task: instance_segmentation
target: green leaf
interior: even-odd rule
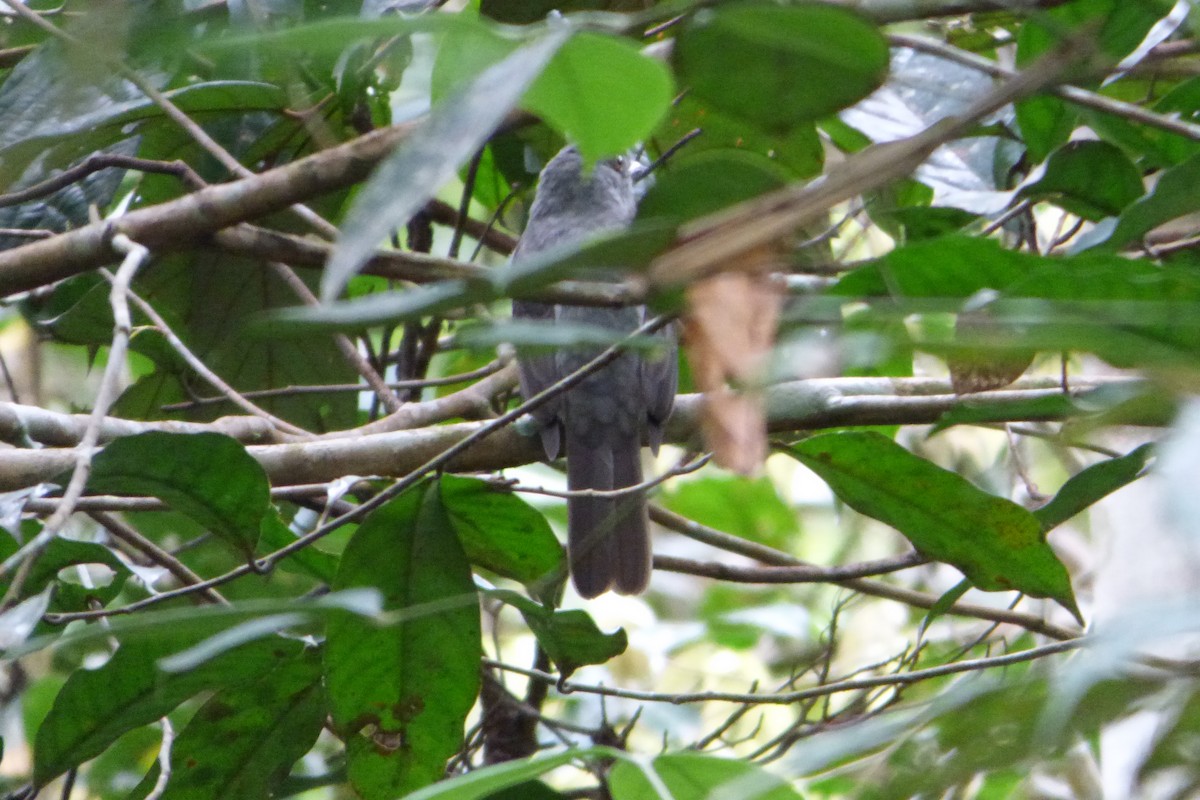
[[[855,13],[825,4],[807,3],[789,5],[755,2],[740,2],[698,10],[677,36],[672,58],[682,84],[718,108],[755,123],[767,131],[779,132],[829,115],[858,101],[880,85],[888,69],[888,43],[871,23]]]
[[[668,174],[685,160],[711,150],[744,152],[770,159],[793,180],[813,177],[821,173],[824,162],[824,146],[814,123],[800,124],[782,133],[767,133],[751,122],[733,115],[690,93],[685,93],[671,108],[651,139],[665,148],[693,129],[701,129],[702,135],[692,139],[680,153],[669,162],[662,175]]]
[[[270,505],[269,483],[263,468],[249,455],[241,444],[230,437],[215,433],[183,434],[149,432],[118,439],[105,447],[93,461],[87,488],[92,492],[129,496],[152,496],[194,519],[249,558],[253,557],[263,517]]]
[[[602,747],[574,749],[563,752],[490,765],[424,788],[406,796],[404,800],[483,800],[496,793],[536,778],[552,770],[583,758],[605,757],[614,754],[613,749]]]
[[[615,764],[609,776],[609,789],[613,800],[636,800],[659,797],[660,793],[646,775],[646,770],[652,770],[667,788],[674,800],[708,800],[715,797],[735,797],[741,800],[800,800],[801,796],[788,782],[756,765],[735,759],[721,758],[699,753],[680,752],[657,756],[645,768],[624,759]]]
[[[564,551],[543,515],[514,493],[494,489],[487,482],[477,479],[445,475],[439,481],[442,504],[469,560],[477,565],[527,585],[550,583],[562,576],[565,565]]]
[[[288,776],[293,764],[308,751],[320,733],[326,714],[320,668],[320,652],[309,647],[244,683],[222,689],[200,708],[176,738],[171,749],[172,773],[162,800],[207,800],[211,798],[272,798]],[[159,773],[155,768],[138,789],[151,789]]]
[[[1066,210],[1093,221],[1116,215],[1142,195],[1144,190],[1140,171],[1124,153],[1112,144],[1099,141],[1077,141],[1068,144],[1050,156],[1044,173],[1040,179],[1022,189],[1022,196],[1038,199],[1047,197]]]
[[[1126,455],[1093,464],[1070,478],[1050,501],[1033,512],[1040,523],[1044,532],[1056,527],[1113,492],[1131,483],[1142,475],[1148,462],[1155,452],[1152,444],[1145,444]]]
[[[656,181],[640,204],[639,215],[644,219],[659,217],[681,222],[715,212],[785,185],[788,178],[777,165],[765,156],[737,150],[709,150],[672,160],[666,169],[656,173]]]
[[[403,224],[455,175],[457,168],[479,149],[573,32],[565,22],[482,72],[473,82],[438,105],[426,122],[383,161],[360,191],[342,226],[342,236],[322,276],[321,295],[324,302],[331,302],[395,226]]]
[[[580,609],[566,610],[554,610],[534,602],[515,592],[507,590],[489,590],[487,594],[518,609],[545,652],[565,678],[581,666],[604,663],[625,651],[629,642],[623,628],[609,635],[602,632],[588,613]]]
[[[434,484],[424,484],[378,509],[362,523],[345,549],[334,585],[335,589],[375,586],[384,594],[386,609],[400,618],[396,624],[381,628],[354,617],[330,619],[327,630],[325,666],[332,720],[346,742],[349,779],[364,800],[390,800],[442,778],[447,759],[461,748],[465,719],[476,699],[480,684],[481,632],[477,597],[468,562]]]
[[[981,491],[959,475],[935,466],[879,434],[850,432],[814,436],[791,448],[792,454],[826,481],[841,500],[856,510],[896,528],[925,556],[954,565],[977,587],[986,591],[1020,591],[1033,596],[1053,598],[1079,618],[1067,571],[1046,542],[1037,519],[1031,513],[1008,500]]]
[[[304,573],[325,583],[332,583],[337,570],[338,560],[337,556],[322,550],[314,544],[303,548],[279,562],[278,567]],[[274,551],[295,542],[297,535],[273,512],[268,512],[262,519],[260,546],[264,551]]]
[[[126,564],[110,549],[100,544],[56,537],[36,559],[21,588],[20,598],[33,596],[52,584],[56,587],[47,610],[56,613],[89,610],[92,599],[104,606],[118,595],[131,572]],[[69,566],[99,564],[110,568],[114,574],[109,583],[89,588],[79,583],[60,579],[58,573]],[[0,595],[7,590],[11,582],[4,581],[0,583]]]
[[[793,538],[799,534],[800,523],[794,510],[780,496],[771,480],[764,476],[755,478],[727,475],[718,477],[702,477],[680,482],[661,496],[663,504],[671,510],[699,523],[748,540],[788,549]]]
[[[163,630],[155,637],[124,643],[106,664],[98,669],[74,671],[55,700],[54,705],[37,734],[34,749],[34,783],[39,786],[98,755],[124,733],[157,720],[199,692],[253,680],[304,650],[303,643],[274,636],[235,647],[187,672],[165,673],[156,665],[160,659],[195,644],[204,635],[214,632],[213,624]]]
[[[1006,249],[993,240],[959,235],[949,235],[938,239],[918,241],[898,248],[841,278],[830,290],[831,294],[857,296],[955,298],[965,298],[985,288],[1001,290],[1027,276],[1042,263],[1038,258]]]
[[[1168,221],[1200,209],[1200,200],[1193,189],[1200,180],[1200,153],[1165,171],[1160,177],[1153,190],[1140,200],[1129,207],[1120,215],[1116,227],[1103,245],[1104,249],[1115,250],[1137,242],[1154,228]]]
[[[542,74],[531,85],[521,104],[559,130],[577,146],[586,161],[616,154],[633,146],[648,135],[668,110],[674,91],[669,71],[662,63],[642,55],[638,47],[622,39],[590,33],[584,33],[570,39],[552,58]]]

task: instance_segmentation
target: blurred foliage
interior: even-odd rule
[[[143,158],[98,170],[32,201],[0,205],[0,250],[88,224],[92,214],[154,208],[194,192],[174,164],[213,184],[239,177],[163,107],[160,95],[251,173],[289,164],[393,123],[414,127],[362,186],[308,198],[305,205],[341,231],[326,269],[296,272],[198,240],[155,255],[132,284],[193,355],[268,413],[333,443],[386,413],[377,398],[337,387],[359,380],[330,331],[345,332],[405,401],[443,398],[478,379],[498,340],[525,346],[596,345],[591,329],[519,330],[503,323],[509,299],[600,270],[640,273],[699,221],[753,203],[764,216],[793,191],[873,145],[902,139],[967,110],[995,81],[943,53],[946,46],[1024,69],[1067,46],[1083,52],[1060,79],[1126,106],[1074,100],[1048,91],[1021,97],[899,181],[871,182],[770,255],[790,286],[773,370],[783,377],[838,377],[797,400],[828,412],[864,399],[899,419],[776,432],[765,474],[746,479],[709,467],[671,477],[656,498],[689,537],[662,535],[653,591],[643,600],[603,598],[584,608],[566,594],[557,475],[545,467],[515,470],[524,495],[496,475],[427,475],[393,498],[382,481],[351,474],[310,494],[277,495],[248,445],[216,432],[115,435],[92,460],[88,494],[147,501],[118,520],[81,513],[23,569],[1,571],[0,786],[5,797],[158,798],[633,798],[1188,797],[1199,791],[1200,702],[1186,638],[1197,633],[1195,602],[1171,580],[1198,567],[1193,544],[1138,546],[1134,562],[1160,563],[1169,604],[1105,601],[1085,551],[1101,548],[1090,511],[1104,498],[1153,481],[1163,507],[1134,514],[1149,530],[1165,517],[1186,536],[1200,535],[1193,468],[1200,432],[1192,400],[1200,379],[1200,134],[1200,88],[1192,29],[1165,0],[1073,0],[940,16],[938,2],[920,3],[930,52],[888,47],[898,3],[687,2],[336,0],[37,0],[0,17],[0,186],[25,190],[95,157]],[[649,161],[696,135],[650,177],[635,226],[580,248],[505,266],[504,242],[520,232],[541,165],[569,140],[592,162],[626,153]],[[114,333],[108,281],[89,272],[14,298],[0,337],[6,359],[24,334],[43,382],[23,398],[53,411],[84,403]],[[218,395],[153,319],[135,309],[128,384],[112,411],[129,420],[208,422],[244,411]],[[953,375],[955,389],[1001,388],[1032,364],[1042,394],[953,396],[925,428],[902,423],[909,377]],[[487,277],[414,284],[361,272],[387,240],[398,250],[475,262]],[[1100,742],[1135,713],[1156,715],[1128,789],[1099,786]],[[12,559],[45,528],[48,504],[21,492],[0,497],[0,559]],[[873,577],[743,583],[736,569],[870,563]],[[313,237],[312,217],[294,209],[247,221],[282,234]],[[295,542],[347,508],[370,502],[369,512],[305,548]],[[650,298],[656,309],[681,310],[678,287]],[[914,551],[931,563],[899,573],[894,561]],[[34,446],[5,415],[6,444]],[[1085,638],[1070,625],[1104,618]],[[1131,381],[1090,385],[1120,369]],[[458,208],[481,225],[455,227]],[[209,595],[178,587],[207,579]]]

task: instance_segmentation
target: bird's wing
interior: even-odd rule
[[[557,382],[561,377],[557,368],[555,355],[551,353],[538,354],[522,354],[518,359],[518,370],[522,396],[527,400]],[[561,440],[561,425],[562,395],[560,394],[532,411],[531,416],[540,423],[542,442],[548,459],[555,459],[559,456]],[[556,315],[555,306],[542,303],[513,300],[513,319],[548,323],[554,323]]]

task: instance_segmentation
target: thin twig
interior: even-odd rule
[[[929,559],[914,552],[899,557],[831,567],[807,566],[768,566],[764,567],[742,566],[717,562],[704,562],[670,556],[654,556],[654,568],[663,570],[739,583],[782,584],[815,583],[835,583],[851,579],[886,574],[929,563]]]
[[[722,702],[757,704],[787,705],[818,697],[879,687],[902,686],[965,672],[975,672],[1021,663],[1064,653],[1085,646],[1089,640],[1083,637],[1053,643],[1001,656],[967,660],[909,672],[862,678],[849,679],[797,691],[765,694],[710,691],[685,693],[654,692],[583,684],[565,680],[561,676],[485,659],[485,665],[556,685],[560,692],[594,694],[646,702],[661,702],[679,705],[695,703]]]
[[[421,389],[448,386],[475,381],[496,373],[509,362],[502,359],[497,359],[478,369],[437,378],[429,378],[421,380],[388,381],[387,386],[394,391]],[[314,394],[329,394],[367,391],[370,387],[363,384],[332,384],[298,385],[260,390],[243,391],[242,395],[249,399],[256,399]],[[160,407],[164,412],[187,410],[194,408],[230,402],[225,396],[209,396],[176,403],[166,404]]]
[[[0,195],[0,207],[17,205],[46,196],[75,183],[87,176],[101,170],[111,168],[129,169],[147,173],[167,174],[176,177],[190,189],[202,188],[206,184],[189,165],[181,161],[165,162],[116,154],[94,153],[78,163],[64,170],[55,176],[23,189]]]
[[[1072,86],[1053,86],[1045,90],[1073,103],[1107,113],[1195,140],[1200,140],[1200,125],[1169,116],[1153,112],[1136,105]],[[1012,79],[1019,74],[988,59],[937,40],[904,34],[891,34],[888,39],[893,46],[904,47],[944,58],[1002,79]]]
[[[159,774],[152,789],[144,800],[160,800],[165,793],[172,773],[170,760],[172,747],[174,740],[174,729],[168,717],[161,718],[162,738],[158,758]]]
[[[18,597],[35,559],[59,533],[73,512],[75,503],[81,495],[89,477],[93,452],[98,442],[101,425],[111,405],[117,397],[119,384],[126,366],[125,359],[132,328],[128,305],[129,287],[134,276],[149,257],[149,250],[120,233],[113,237],[112,246],[127,254],[112,280],[109,297],[114,319],[114,331],[107,360],[87,427],[75,451],[75,465],[60,504],[46,521],[41,531],[27,544],[0,564],[0,580],[14,568],[18,569],[0,606],[6,607]]]
[[[196,585],[203,582],[203,578],[191,570],[188,566],[144,536],[135,528],[109,514],[99,511],[90,511],[89,516],[106,529],[110,534],[146,556],[153,563],[164,568],[178,579],[183,585]],[[210,588],[199,591],[198,595],[211,603],[229,605],[228,601],[215,589]]]

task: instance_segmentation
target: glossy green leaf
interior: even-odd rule
[[[881,84],[889,65],[886,41],[872,24],[851,11],[826,4],[806,3],[783,5],[760,2],[740,2],[698,10],[677,36],[672,58],[682,85],[691,89],[698,97],[731,114],[753,122],[768,131],[782,132],[802,123],[820,119],[863,98]]]
[[[488,595],[518,609],[545,652],[563,676],[567,677],[581,666],[604,663],[625,651],[628,644],[626,632],[622,628],[611,634],[602,633],[588,613],[580,609],[564,610],[552,610],[510,590],[489,590]]]
[[[1142,174],[1128,157],[1112,144],[1099,141],[1076,141],[1051,154],[1041,179],[1022,188],[1021,195],[1035,199],[1048,198],[1068,211],[1093,221],[1116,215],[1143,194]]]
[[[1045,532],[1061,524],[1105,497],[1132,482],[1142,475],[1154,451],[1153,445],[1145,444],[1124,456],[1110,459],[1093,464],[1070,478],[1049,502],[1033,512]]]
[[[615,764],[609,776],[609,789],[613,800],[636,800],[661,796],[646,774],[646,770],[652,770],[666,787],[675,800],[707,800],[714,797],[736,797],[740,800],[800,800],[801,796],[788,782],[757,765],[730,758],[722,758],[700,753],[677,752],[657,756],[645,768],[625,760]]]
[[[840,499],[855,510],[890,525],[906,536],[921,553],[959,568],[978,588],[988,591],[1020,591],[1033,596],[1053,598],[1079,618],[1068,573],[1045,540],[1039,521],[1029,512],[1009,500],[985,493],[960,476],[918,457],[879,434],[850,432],[817,435],[795,445],[790,452],[827,482]]]
[[[124,643],[107,663],[95,670],[78,670],[69,677],[37,735],[34,750],[34,782],[40,786],[99,754],[124,733],[157,720],[199,692],[255,680],[279,664],[295,657],[305,647],[300,641],[271,637],[238,646],[188,672],[165,673],[156,665],[160,659],[196,643],[202,634],[215,630],[211,625],[161,631],[157,637]]]
[[[215,433],[183,434],[149,432],[119,439],[106,446],[93,461],[87,488],[92,492],[129,496],[150,496],[159,498],[174,509],[188,515],[248,557],[252,557],[260,534],[261,521],[270,505],[270,488],[265,472],[240,443],[230,437]]]
[[[333,300],[395,226],[402,225],[439,190],[487,139],[571,35],[572,29],[564,23],[482,72],[473,82],[439,104],[424,124],[410,136],[378,167],[359,193],[342,226],[342,236],[322,275],[321,296],[326,303]]]
[[[643,55],[636,45],[615,37],[584,33],[573,38],[556,53],[543,72],[531,85],[521,104],[561,132],[578,147],[585,160],[614,155],[630,148],[647,136],[667,111],[674,92],[670,73],[663,64]]]
[[[542,584],[562,575],[565,567],[565,554],[544,516],[517,495],[491,487],[487,482],[477,479],[446,475],[438,480],[442,504],[469,560],[479,566],[527,585]]]
[[[442,778],[447,760],[461,747],[465,719],[476,699],[480,685],[481,632],[477,597],[468,562],[434,484],[424,484],[381,507],[364,520],[345,549],[333,588],[372,586],[383,592],[385,609],[397,617],[396,623],[380,628],[358,617],[332,618],[327,627],[325,669],[333,723],[346,742],[349,779],[364,800],[390,800]]]
[[[206,800],[210,798],[262,798],[275,796],[296,761],[307,752],[320,732],[326,715],[319,651],[310,647],[243,683],[220,689],[180,731],[171,748],[172,772],[161,800]],[[153,786],[159,774],[157,764],[133,796]]]

